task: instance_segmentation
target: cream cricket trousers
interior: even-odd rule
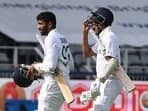
[[[104,84],[101,84],[100,89],[101,95],[97,97],[96,102],[95,100],[93,106],[92,110],[93,109],[92,111],[109,111],[111,106],[113,103],[115,99],[120,93],[123,87],[121,81],[116,78],[112,77],[109,78],[109,80],[108,78]]]
[[[50,77],[44,77],[45,79],[45,81],[42,86],[40,91],[38,103],[38,111],[59,111],[61,107],[64,102],[65,101],[63,96],[60,90],[56,81]]]

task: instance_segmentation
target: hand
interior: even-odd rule
[[[56,68],[54,72],[53,70],[53,74],[57,75],[56,76],[60,74],[60,72],[59,68]],[[52,73],[51,72],[51,74],[52,74]]]
[[[100,82],[104,83],[105,82],[107,78],[103,77],[99,77]]]
[[[83,24],[82,29],[83,33],[87,33],[87,35],[91,27],[86,20]]]
[[[28,69],[27,73],[27,77],[28,77],[32,80],[34,80],[38,72],[34,67],[32,64]]]
[[[90,88],[91,94],[93,98],[97,98],[95,97],[100,95],[100,84],[101,84],[99,80],[97,79],[96,78],[95,82],[91,82],[91,84]]]
[[[84,104],[89,101],[92,100],[91,96],[91,92],[89,91],[85,91],[81,93],[80,97],[80,101],[83,105]]]

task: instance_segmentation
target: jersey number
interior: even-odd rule
[[[70,58],[69,45],[63,45],[62,50],[63,63],[65,65],[67,65],[70,59]]]

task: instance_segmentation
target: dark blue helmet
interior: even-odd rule
[[[98,8],[96,11],[92,12],[91,11],[91,16],[89,17],[88,21],[90,24],[95,23],[100,24],[104,24],[106,26],[112,25],[112,23],[114,19],[114,17],[112,11],[106,8],[102,7]]]
[[[13,79],[16,84],[21,87],[29,87],[31,85],[34,80],[32,80],[26,76],[27,74],[28,69],[26,67],[18,66],[13,73]]]

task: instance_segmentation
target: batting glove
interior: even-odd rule
[[[100,95],[100,86],[101,82],[97,79],[96,78],[95,82],[91,82],[90,90],[91,92],[92,97],[95,98]]]

